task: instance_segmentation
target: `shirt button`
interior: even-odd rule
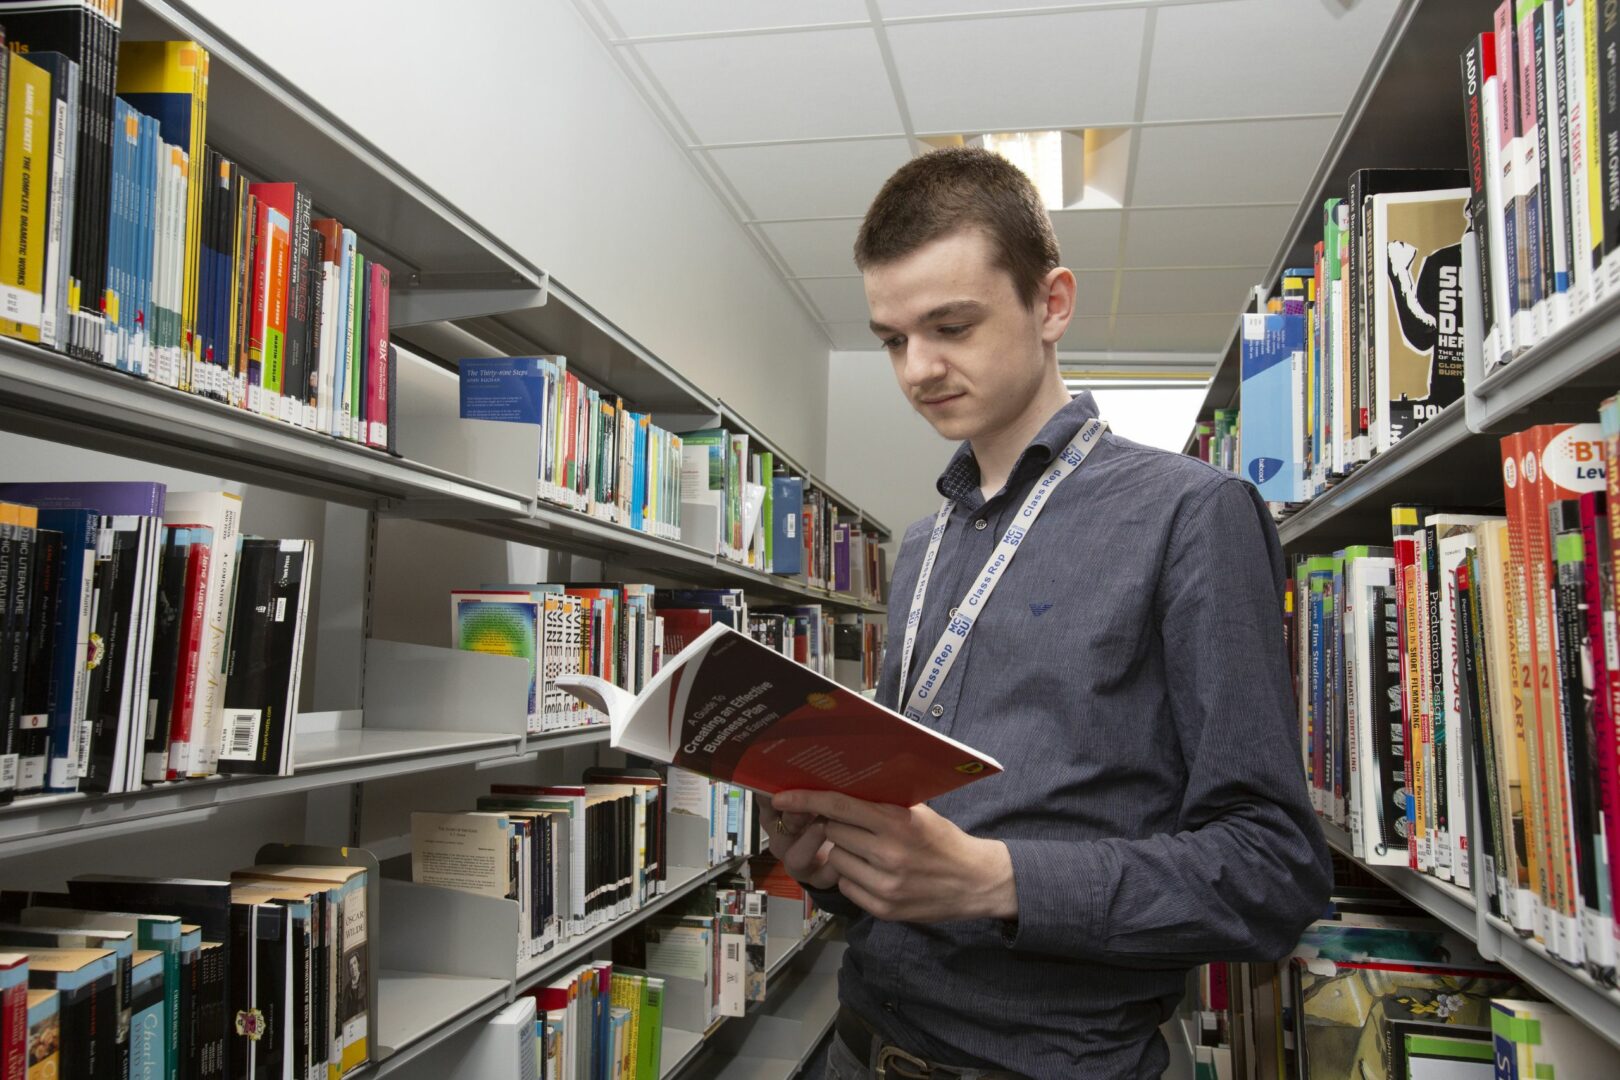
[[[894,1002],[890,1001],[884,1003],[883,1007],[886,1012],[893,1014],[898,1011]]]
[[[981,531],[987,527],[987,521],[981,518],[976,520],[974,524],[974,528]]]
[[[936,703],[936,704],[931,707],[930,714],[936,718],[942,716],[944,709],[942,705]]]
[[[958,612],[958,608],[953,606],[949,609],[948,616],[950,618],[954,618]]]

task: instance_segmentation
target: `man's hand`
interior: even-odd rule
[[[826,821],[821,830],[833,847],[824,855],[842,894],[876,918],[893,921],[934,922],[987,918],[1015,921],[1018,909],[1010,854],[1002,842],[971,836],[923,804],[907,808],[863,802],[836,792],[796,792],[779,793],[773,806],[785,816],[807,814]]]
[[[822,890],[836,888],[839,874],[828,865],[825,822],[805,813],[789,813],[773,804],[772,799],[761,797],[761,820],[765,822],[770,841],[770,851],[782,864],[789,874],[802,884]]]

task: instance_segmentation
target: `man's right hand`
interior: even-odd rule
[[[771,853],[780,861],[789,874],[803,885],[820,890],[837,889],[839,873],[829,865],[827,856],[831,846],[825,839],[826,820],[805,814],[785,813],[778,815],[768,799],[763,799],[762,815],[769,836]]]

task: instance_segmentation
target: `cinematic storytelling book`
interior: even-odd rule
[[[612,747],[770,794],[786,790],[836,790],[866,801],[911,806],[1003,770],[993,759],[855,693],[721,623],[710,627],[669,660],[637,696],[589,674],[558,676],[557,686],[610,715]]]

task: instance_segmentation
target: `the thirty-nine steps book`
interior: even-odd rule
[[[556,685],[610,716],[612,747],[720,780],[740,784],[768,794],[789,790],[836,790],[864,801],[913,806],[1003,769],[993,759],[859,695],[723,624],[715,624],[670,659],[637,696],[590,675],[559,675]]]

